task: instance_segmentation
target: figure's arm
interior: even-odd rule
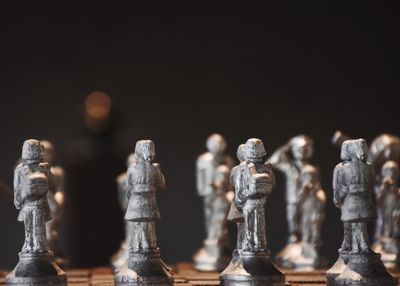
[[[130,199],[133,186],[132,181],[133,183],[133,179],[132,177],[133,175],[130,169],[132,168],[130,167],[129,166],[127,173],[127,178],[125,183],[126,195],[128,202]]]
[[[346,194],[343,191],[344,186],[342,184],[342,180],[341,171],[339,166],[337,166],[334,171],[333,176],[333,193],[334,191],[333,197],[333,201],[335,205],[335,206],[339,208],[343,204],[343,200]]]
[[[204,194],[204,189],[206,188],[205,184],[206,176],[205,172],[206,172],[205,168],[204,163],[201,158],[199,158],[196,163],[196,175],[197,191],[199,196],[203,196]]]
[[[285,172],[289,170],[290,166],[290,160],[289,155],[290,149],[290,145],[286,144],[278,148],[266,162],[272,164],[273,168],[274,168],[282,172]]]
[[[21,209],[23,202],[23,200],[21,194],[20,178],[20,174],[21,170],[22,170],[21,165],[18,165],[15,170],[14,173],[14,179],[13,183],[14,191],[14,204],[16,208],[17,209]]]

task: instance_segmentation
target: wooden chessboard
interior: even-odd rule
[[[68,281],[68,285],[75,286],[86,286],[90,285],[97,286],[108,286],[114,285],[114,277],[111,268],[105,267],[99,267],[101,268],[89,269],[75,269],[67,270]],[[175,286],[214,286],[219,285],[218,273],[214,272],[199,272],[193,269],[192,265],[189,263],[181,263],[173,267],[175,275]],[[285,273],[288,285],[293,286],[325,286],[325,271],[298,272],[287,270]],[[0,285],[4,285],[4,279],[6,272],[2,271],[0,274]],[[395,275],[400,277],[400,274]]]

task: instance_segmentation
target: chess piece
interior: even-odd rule
[[[54,252],[56,259],[57,264],[62,267],[66,267],[68,263],[67,259],[63,258],[62,252],[59,245],[59,229],[63,214],[65,198],[64,183],[65,179],[64,170],[61,166],[54,166],[55,150],[53,143],[49,141],[45,140],[41,140],[40,142],[44,149],[44,156],[43,160],[50,165],[50,170],[53,175],[54,181],[54,188],[50,188],[47,196],[52,217],[50,221],[46,223],[46,231],[47,239],[49,243],[50,247]]]
[[[378,210],[382,217],[382,232],[379,237],[379,240],[374,243],[373,248],[374,251],[381,253],[383,263],[384,261],[385,266],[391,269],[396,269],[399,261],[400,239],[399,225],[400,213],[400,191],[397,182],[398,182],[400,173],[399,166],[395,161],[387,161],[382,167],[380,176],[381,180],[375,189],[376,191],[376,198]]]
[[[209,151],[199,156],[196,164],[197,186],[198,195],[203,197],[205,222],[206,237],[201,248],[196,252],[193,258],[195,269],[202,271],[220,271],[224,269],[229,261],[226,251],[227,245],[229,245],[229,240],[227,235],[222,235],[217,240],[211,232],[212,230],[226,228],[226,218],[229,206],[228,204],[225,208],[219,208],[211,202],[217,197],[220,191],[215,185],[217,177],[225,177],[219,171],[222,165],[227,170],[225,178],[229,177],[230,170],[233,165],[233,160],[228,156],[224,154],[226,147],[226,141],[220,134],[212,134],[207,140],[206,145]],[[229,181],[224,187],[226,192],[230,187]],[[224,216],[224,221],[218,218]]]
[[[301,186],[299,192],[299,199],[298,203],[301,216],[300,225],[300,231],[302,235],[301,244],[302,251],[300,255],[291,259],[289,262],[292,264],[290,268],[298,270],[307,271],[323,268],[327,265],[327,261],[321,257],[320,251],[321,245],[321,227],[325,214],[324,209],[326,201],[325,193],[321,188],[319,170],[311,165],[306,165],[303,169],[300,178],[300,182]]]
[[[265,164],[265,158],[266,152],[262,141],[253,137],[247,141],[243,148],[243,152],[245,160],[239,167],[241,171],[240,182],[235,182],[235,197],[233,202],[238,210],[241,210],[244,218],[244,235],[241,246],[237,250],[239,255],[233,257],[233,261],[230,264],[220,275],[220,279],[224,286],[253,285],[276,286],[281,286],[285,285],[285,280],[284,276],[272,262],[270,258],[270,253],[267,247],[265,212],[265,207],[268,195],[271,193],[275,183],[275,178],[270,164]],[[237,177],[233,175],[234,181]]]
[[[150,140],[141,140],[136,143],[135,152],[136,159],[128,168],[128,176],[126,182],[127,197],[129,201],[126,213],[125,218],[131,225],[131,232],[129,236],[129,254],[128,265],[116,270],[115,281],[117,285],[172,285],[173,279],[168,268],[164,264],[161,259],[160,251],[157,245],[156,228],[156,221],[160,219],[160,214],[156,199],[156,192],[165,188],[165,180],[158,164],[154,163],[155,151],[154,143]]]
[[[51,213],[47,196],[50,189],[54,189],[54,179],[49,164],[43,161],[44,153],[44,149],[38,140],[31,139],[24,142],[22,150],[22,162],[15,168],[14,177],[14,203],[16,208],[20,210],[18,220],[24,222],[25,230],[25,241],[22,249],[19,255],[20,259],[17,265],[14,269],[6,278],[6,285],[67,285],[67,281],[66,274],[59,268],[54,259],[54,255],[49,246],[46,235],[46,223],[52,219]]]
[[[381,170],[383,165],[388,161],[393,161],[400,165],[400,138],[394,135],[388,134],[381,134],[374,139],[370,145],[369,149],[368,160],[374,168],[376,177],[376,184],[375,189],[380,188],[378,186],[382,179],[381,176]],[[374,245],[374,249],[382,249],[383,245],[381,245],[383,233],[383,223],[384,225],[382,210],[378,204],[377,213],[377,219],[375,224]],[[340,131],[336,131],[332,139],[332,143],[340,147],[344,141],[352,138],[345,134]]]
[[[284,173],[286,178],[286,187],[285,192],[286,208],[288,228],[288,237],[286,246],[276,255],[276,261],[280,266],[289,268],[293,266],[290,261],[300,256],[302,251],[300,222],[301,218],[298,203],[299,203],[300,177],[305,166],[308,165],[314,151],[312,139],[305,135],[299,135],[292,138],[288,143],[277,149],[274,153],[268,160],[274,168]]]
[[[127,265],[129,256],[129,237],[132,232],[131,228],[132,224],[125,220],[125,237],[120,246],[119,250],[112,256],[111,260],[111,264],[114,269],[118,269],[126,265]],[[124,172],[117,177],[116,181],[118,189],[118,197],[121,208],[125,214],[128,206],[128,200],[126,194],[126,181],[128,176],[128,172]],[[127,168],[135,162],[135,154],[131,153],[127,159]]]
[[[341,219],[344,224],[344,238],[342,246],[339,252],[340,256],[336,263],[327,273],[327,279],[328,285],[353,285],[357,286],[372,285],[379,285],[392,286],[397,285],[397,279],[391,276],[383,264],[380,258],[380,254],[373,252],[370,246],[367,230],[367,223],[376,219],[376,207],[373,198],[373,188],[375,177],[373,167],[367,161],[368,150],[366,141],[362,139],[344,141],[341,150],[341,158],[343,162],[338,164],[335,168],[333,176],[334,204],[341,209]]]

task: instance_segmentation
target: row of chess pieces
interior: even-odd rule
[[[213,134],[206,140],[207,152],[199,156],[196,164],[197,190],[204,202],[206,237],[202,246],[194,256],[194,267],[201,271],[219,271],[223,285],[285,285],[285,276],[272,262],[267,245],[265,214],[266,200],[275,186],[274,169],[284,173],[286,180],[287,217],[289,230],[288,245],[277,255],[275,262],[282,267],[303,270],[325,268],[327,264],[320,254],[320,231],[324,216],[325,194],[321,188],[319,170],[309,162],[313,154],[313,140],[305,135],[296,136],[279,148],[267,159],[264,144],[260,139],[252,138],[239,146],[237,152],[239,164],[235,167],[233,159],[225,154],[226,140],[219,134]],[[335,205],[341,209],[344,228],[344,238],[337,262],[327,273],[328,285],[348,285],[345,283],[382,283],[377,285],[397,285],[397,280],[390,275],[385,266],[393,269],[397,267],[399,247],[400,201],[397,183],[399,176],[400,138],[386,134],[377,137],[369,147],[364,139],[354,140],[338,131],[334,137],[334,143],[341,146],[341,163],[335,167],[333,183]],[[51,166],[54,148],[51,143],[30,139],[23,143],[21,160],[14,172],[14,200],[16,208],[20,210],[18,219],[25,224],[25,242],[20,254],[20,261],[6,279],[8,285],[39,283],[53,285],[66,285],[66,275],[57,264],[52,250],[57,247],[57,228],[63,202],[62,187],[63,175],[62,168]],[[174,278],[172,270],[162,261],[157,242],[155,225],[160,216],[155,193],[165,187],[165,180],[158,163],[154,163],[155,147],[152,140],[140,140],[136,144],[134,153],[128,156],[128,170],[117,178],[121,206],[125,210],[126,237],[119,250],[112,258],[116,285],[172,285]],[[238,232],[236,248],[230,256],[228,248],[227,221],[236,223]],[[374,246],[370,245],[365,224],[378,218]]]

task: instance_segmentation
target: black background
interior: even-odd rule
[[[62,245],[74,266],[106,265],[109,257],[118,247],[123,234],[122,212],[118,207],[115,178],[125,167],[125,157],[133,148],[136,140],[148,138],[156,142],[157,159],[161,164],[167,180],[167,190],[158,196],[162,219],[158,225],[158,239],[166,262],[189,261],[204,237],[201,199],[196,195],[194,170],[195,158],[205,149],[204,141],[211,132],[219,132],[227,137],[229,154],[234,155],[238,145],[251,137],[261,137],[270,153],[293,136],[302,133],[310,135],[315,141],[315,163],[321,167],[323,186],[328,196],[327,215],[323,230],[324,254],[334,261],[342,236],[342,228],[339,216],[331,201],[331,179],[333,167],[339,160],[339,150],[329,143],[333,133],[337,128],[355,137],[363,137],[369,140],[384,132],[400,135],[398,119],[399,73],[399,31],[397,7],[381,1],[360,4],[348,1],[343,4],[315,4],[279,5],[267,7],[237,7],[240,13],[214,7],[190,8],[184,7],[110,7],[106,6],[42,8],[17,7],[2,9],[0,59],[0,131],[0,179],[2,192],[0,204],[0,267],[10,269],[16,264],[23,241],[23,225],[16,221],[17,213],[7,192],[12,184],[13,167],[20,154],[22,143],[26,138],[49,139],[57,145],[57,162],[67,169],[67,200],[65,220],[62,226]],[[113,99],[113,125],[104,134],[94,134],[84,128],[82,121],[83,99],[93,91],[104,91]],[[274,254],[285,244],[286,232],[285,207],[283,198],[284,178],[278,174],[278,184],[267,205],[269,247]],[[70,154],[73,146],[87,147],[91,152],[80,161]]]

